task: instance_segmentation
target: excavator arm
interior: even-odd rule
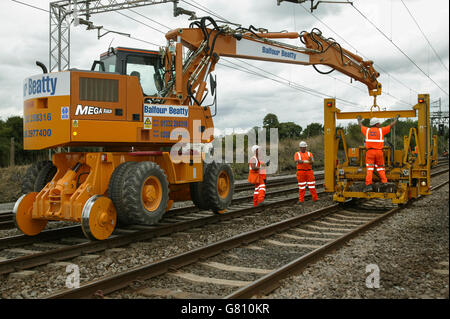
[[[194,99],[195,103],[199,105],[205,91],[207,76],[214,68],[220,57],[229,57],[305,65],[311,65],[319,72],[323,74],[336,70],[366,85],[370,95],[375,97],[381,93],[381,85],[377,80],[379,74],[373,67],[373,61],[365,61],[359,56],[343,48],[335,40],[323,37],[319,29],[313,29],[310,33],[278,32],[274,33],[252,27],[248,29],[238,28],[233,30],[229,25],[219,26],[212,19],[207,17],[196,23],[190,28],[182,28],[169,31],[166,35],[168,41],[175,44],[175,58],[170,54],[170,50],[165,50],[168,55],[166,61],[175,61],[176,77],[176,92],[179,97],[186,95]],[[298,37],[305,46],[297,46],[279,42],[278,39],[294,39]],[[192,54],[182,64],[181,60],[183,46],[188,48]],[[333,69],[328,72],[323,72],[317,69],[315,65],[327,65]],[[207,19],[211,22],[214,28],[205,27]]]

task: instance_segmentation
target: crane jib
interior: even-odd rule
[[[236,55],[243,56],[256,57],[260,58],[275,59],[282,61],[291,62],[296,62],[309,63],[310,59],[309,55],[296,51],[278,47],[273,45],[245,39],[236,42]]]

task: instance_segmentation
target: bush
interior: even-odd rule
[[[17,166],[4,168],[0,168],[0,203],[7,202],[14,202],[20,197],[21,193],[21,182],[24,175],[29,166],[28,164],[23,166]]]

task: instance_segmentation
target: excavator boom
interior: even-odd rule
[[[318,29],[313,29],[310,33],[282,32],[271,33],[267,32],[253,32],[253,30],[233,30],[227,26],[223,27],[218,26],[213,29],[207,28],[200,23],[201,27],[170,30],[166,35],[167,39],[176,43],[178,47],[184,46],[193,52],[197,52],[197,56],[209,60],[203,65],[210,72],[220,57],[227,57],[238,58],[304,65],[312,65],[318,72],[323,73],[317,69],[315,65],[326,65],[332,68],[330,72],[336,70],[366,85],[371,96],[381,95],[381,85],[377,80],[379,73],[374,69],[372,61],[364,61],[363,58],[341,47],[339,43],[330,38],[324,38]],[[278,39],[294,39],[298,37],[305,46],[297,46],[279,42]],[[195,83],[191,83],[191,91],[196,87]],[[189,72],[189,68],[185,68],[184,73]],[[198,84],[201,90],[201,80]],[[183,90],[179,85],[178,89]]]

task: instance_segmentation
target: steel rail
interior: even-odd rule
[[[251,231],[202,247],[156,262],[134,268],[125,272],[89,282],[78,288],[72,289],[66,289],[47,296],[46,298],[52,299],[61,298],[94,298],[100,291],[102,296],[126,287],[135,279],[146,280],[165,273],[210,257],[239,246],[250,243],[275,234],[282,231],[296,227],[306,222],[319,218],[340,208],[340,204],[336,204],[299,216],[293,217],[283,221]],[[263,277],[251,284],[225,297],[228,298],[248,298],[259,292],[272,290],[277,284],[280,278],[284,278],[297,269],[295,261],[283,267],[279,270],[273,272]],[[395,208],[341,237],[339,241],[333,241],[301,257],[309,262],[315,260],[324,254],[338,247],[364,230],[377,223],[383,219],[404,208],[409,206],[409,204]],[[433,188],[433,190],[448,183],[447,181]]]
[[[287,185],[289,185],[291,182],[294,183],[296,182],[296,176],[292,174],[288,175],[280,175],[275,179],[267,179],[266,184],[267,186],[276,187]],[[240,183],[235,183],[234,191],[237,192],[245,191],[249,191],[254,189],[254,185],[244,181]],[[7,212],[0,212],[0,222],[5,221],[9,221],[13,215],[12,210]],[[450,164],[447,162],[445,163],[441,163],[431,168],[434,169],[444,166],[448,166]],[[315,174],[315,178],[319,180],[324,177],[324,172],[319,173]],[[14,203],[9,203],[12,204]]]
[[[283,221],[255,230],[241,234],[183,253],[152,263],[142,266],[136,267],[128,271],[90,282],[83,285],[78,288],[68,289],[46,296],[45,299],[68,298],[92,298],[100,289],[103,294],[107,294],[128,286],[130,282],[138,278],[145,280],[179,268],[200,260],[216,255],[223,251],[238,247],[244,244],[248,244],[283,230],[291,228],[330,212],[339,207],[339,204],[332,205],[300,216],[293,217]]]
[[[276,207],[280,205],[294,202],[298,200],[298,196],[295,196],[272,202],[268,201],[263,206],[238,208],[223,214],[216,214],[206,217],[157,226],[145,226],[146,229],[136,231],[130,234],[122,235],[114,235],[107,239],[100,241],[92,241],[52,250],[18,257],[0,262],[0,275],[16,271],[47,264],[51,262],[74,258],[83,254],[101,251],[112,248],[124,246],[138,241],[142,241],[186,230],[245,216],[251,214],[262,212],[265,208],[272,207]],[[309,194],[304,197],[310,197]],[[319,194],[323,192],[318,191]]]
[[[359,235],[388,217],[392,216],[393,214],[410,206],[411,204],[424,197],[425,196],[420,196],[404,205],[396,207],[368,222],[360,226],[346,234],[310,252],[296,259],[280,268],[275,270],[270,273],[226,296],[225,299],[248,298],[258,294],[266,294],[272,291],[278,287],[281,280],[293,275],[300,273],[305,267],[332,251],[337,249],[351,239]],[[449,180],[433,187],[432,190],[437,189],[449,183]]]
[[[0,230],[15,228],[13,213],[11,211],[6,213],[0,213]],[[274,180],[269,182],[267,180],[267,187],[281,187],[286,185],[290,185],[297,182],[295,176],[289,175],[287,178]],[[249,191],[254,189],[254,185],[247,183],[240,184],[235,184],[235,192]],[[182,213],[194,211],[199,211],[194,205],[185,207],[173,210],[173,209],[169,212],[175,211],[175,213]],[[243,196],[233,198],[233,202],[240,202],[244,201],[251,200],[252,196]],[[320,174],[315,177],[319,178],[323,178],[323,174]],[[270,196],[271,193],[267,192],[266,195]],[[324,185],[319,183],[317,186]],[[280,191],[281,194],[284,191]],[[167,215],[163,216],[167,218]]]
[[[10,247],[29,244],[43,240],[51,240],[59,238],[63,236],[81,235],[81,228],[78,224],[74,226],[71,226],[46,230],[35,236],[17,235],[4,238],[0,238],[0,249],[4,249]],[[161,221],[164,222],[164,218],[175,218],[180,215],[192,212],[192,213],[200,211],[196,206],[191,205],[185,207],[175,208],[166,213]],[[291,193],[298,190],[297,185],[296,187],[287,189],[268,192],[266,194],[266,198],[273,196],[281,195]],[[247,202],[252,201],[253,195],[248,195],[234,198],[231,205],[238,205],[243,202]],[[119,227],[116,233],[122,230],[128,231],[132,229],[126,227],[122,228]],[[315,187],[319,187],[323,186],[323,182],[318,182]],[[307,198],[311,197],[308,193]]]
[[[8,273],[19,270],[26,269],[46,264],[55,261],[68,259],[76,257],[86,253],[91,253],[122,246],[130,244],[134,242],[146,240],[202,226],[244,216],[250,214],[260,212],[266,208],[275,207],[297,201],[297,196],[272,202],[267,201],[264,206],[254,207],[246,207],[242,209],[238,209],[221,215],[214,215],[202,218],[165,225],[159,226],[150,226],[146,229],[125,235],[117,235],[101,241],[88,242],[44,252],[23,256],[0,262],[0,274]],[[436,175],[445,172],[441,171],[433,173]],[[323,193],[323,190],[317,193]],[[308,193],[307,197],[311,197]]]

